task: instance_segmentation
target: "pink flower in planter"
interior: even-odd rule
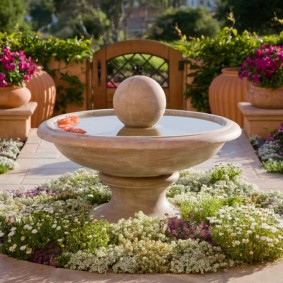
[[[259,49],[255,50],[253,55],[250,56],[244,61],[240,67],[239,76],[241,78],[247,78],[248,80],[261,87],[276,88],[283,85],[283,46],[270,46],[262,45]]]
[[[0,50],[0,86],[3,87],[11,85],[15,85],[22,86],[23,81],[29,81],[31,77],[37,70],[37,65],[33,62],[31,58],[27,58],[23,50],[17,51],[11,51],[9,48],[5,47]]]

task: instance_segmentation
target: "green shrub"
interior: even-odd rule
[[[67,64],[74,61],[79,62],[86,58],[91,58],[93,51],[91,44],[91,40],[87,39],[80,39],[76,38],[68,39],[59,39],[54,37],[42,38],[38,34],[30,32],[16,32],[10,34],[4,33],[0,33],[0,47],[9,46],[13,50],[24,50],[25,54],[32,57],[38,64],[42,65],[46,68],[48,63],[52,57],[56,58],[58,60],[64,60]]]
[[[247,263],[252,263],[276,260],[283,255],[283,229],[282,220],[279,215],[275,214],[272,210],[267,209],[257,208],[252,205],[247,206],[224,207],[218,211],[217,216],[209,218],[212,228],[211,232],[215,243],[221,247],[232,259],[240,260]]]
[[[262,163],[264,167],[268,172],[275,173],[279,173],[283,174],[283,160],[279,161],[273,160],[275,161],[265,161]]]
[[[207,222],[207,217],[209,217],[214,216],[223,205],[223,200],[218,197],[210,195],[211,194],[199,194],[195,197],[192,196],[188,201],[187,201],[181,204],[181,209],[182,217],[187,220],[191,217],[189,216],[193,217],[193,220],[199,223],[199,222],[203,221]]]

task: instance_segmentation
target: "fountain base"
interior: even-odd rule
[[[93,209],[91,215],[98,219],[104,219],[110,222],[118,222],[119,219],[124,218],[126,219],[133,216],[136,212],[141,211],[148,216],[163,217],[166,215],[171,216],[179,216],[180,212],[179,209],[169,202],[166,197],[166,188],[178,179],[180,173],[176,172],[170,175],[165,175],[153,177],[121,177],[110,175],[100,172],[99,174],[100,180],[111,188],[112,192],[112,196],[110,201]]]

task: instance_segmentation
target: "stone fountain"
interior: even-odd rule
[[[149,77],[141,76],[133,76],[123,81],[116,90],[113,100],[113,109],[94,110],[78,112],[67,114],[78,116],[80,121],[78,127],[85,130],[85,134],[62,131],[57,125],[57,121],[67,115],[61,115],[50,119],[41,124],[38,130],[39,137],[55,144],[59,151],[69,159],[84,166],[99,171],[100,180],[112,189],[112,197],[110,201],[93,209],[92,214],[97,218],[103,218],[111,222],[116,222],[120,219],[133,216],[135,212],[142,211],[147,215],[161,217],[165,215],[174,216],[179,215],[179,210],[166,199],[166,188],[178,179],[179,171],[199,164],[210,158],[220,150],[224,143],[237,138],[241,133],[240,127],[234,122],[226,118],[204,113],[179,110],[166,110],[166,97],[163,90],[158,83]]]

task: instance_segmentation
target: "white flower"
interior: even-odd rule
[[[23,228],[27,230],[31,230],[32,228],[33,227],[28,224],[25,224]]]
[[[9,246],[9,251],[14,252],[16,250],[17,244],[13,244],[10,248]]]
[[[11,237],[15,235],[15,232],[13,231],[9,233],[8,236],[9,237]]]
[[[31,232],[32,234],[36,234],[38,232],[37,229],[33,229]]]
[[[272,230],[270,231],[274,233],[278,231],[278,229],[274,227],[271,227],[270,230]]]
[[[59,226],[55,229],[57,230],[61,230],[61,226]]]
[[[26,245],[22,246],[20,248],[21,252],[22,251],[26,249]]]
[[[0,237],[3,237],[4,235],[4,234],[0,229]]]
[[[259,227],[265,229],[269,229],[270,227],[268,224],[264,223]]]

